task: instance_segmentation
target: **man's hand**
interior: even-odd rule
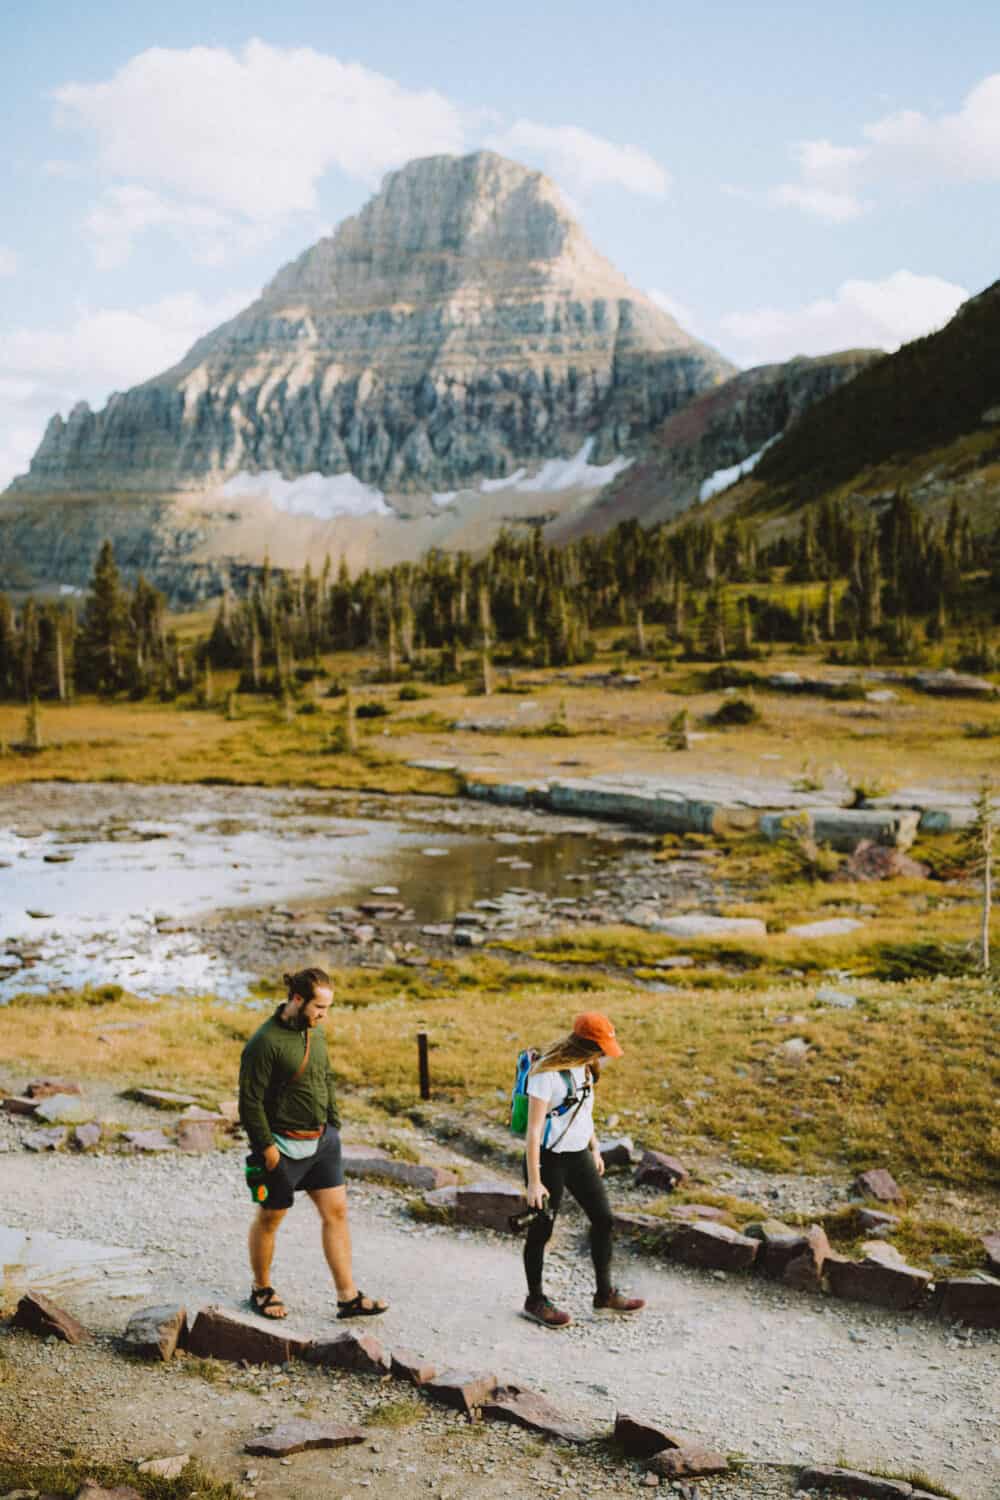
[[[603,1157],[599,1147],[595,1141],[591,1148],[596,1170],[600,1177],[605,1176],[605,1165]]]
[[[274,1170],[279,1165],[280,1159],[280,1152],[277,1146],[272,1144],[264,1149],[263,1156],[263,1160],[266,1168],[269,1172]]]

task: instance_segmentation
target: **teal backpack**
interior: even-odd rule
[[[528,1103],[527,1082],[531,1068],[540,1055],[537,1049],[527,1048],[518,1054],[514,1084],[511,1095],[510,1127],[511,1133],[522,1138],[526,1135],[528,1119]],[[590,1091],[590,1085],[586,1084],[578,1094],[572,1074],[569,1070],[560,1070],[560,1075],[567,1090],[564,1100],[548,1112],[541,1143],[543,1149],[549,1145],[553,1120],[571,1111],[575,1114],[583,1104]],[[567,1132],[572,1121],[568,1121],[559,1139]]]

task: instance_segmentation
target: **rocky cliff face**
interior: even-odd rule
[[[644,526],[670,519],[738,478],[740,467],[748,465],[816,403],[884,356],[877,350],[855,350],[817,358],[797,358],[783,364],[759,367],[744,371],[696,399],[666,419],[650,437],[640,458],[600,494],[590,507],[556,524],[556,535],[564,537],[608,529],[626,519],[638,519]]]
[[[53,417],[28,475],[14,482],[16,492],[164,494],[213,490],[238,475],[348,474],[389,496],[461,489],[555,457],[568,458],[589,441],[588,458],[597,466],[634,449],[649,430],[733,371],[720,355],[690,337],[595,251],[546,177],[483,151],[464,158],[440,157],[418,161],[392,174],[366,208],[277,274],[254,305],[201,340],[174,369],[110,400],[100,413],[81,403],[65,419]]]

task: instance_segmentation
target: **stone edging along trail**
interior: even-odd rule
[[[732,1469],[728,1458],[660,1424],[617,1411],[613,1429],[602,1433],[567,1416],[539,1393],[516,1385],[502,1385],[495,1374],[443,1371],[410,1350],[387,1351],[375,1335],[343,1332],[328,1340],[312,1340],[211,1305],[200,1309],[189,1325],[186,1307],[176,1303],[143,1308],[131,1316],[121,1342],[123,1353],[144,1359],[167,1362],[179,1349],[198,1357],[252,1365],[282,1365],[298,1359],[326,1369],[395,1380],[472,1420],[504,1422],[567,1445],[613,1442],[623,1459],[643,1462],[649,1487],[661,1482],[728,1474]],[[295,1416],[245,1441],[244,1453],[277,1459],[312,1449],[344,1447],[364,1442],[371,1434],[363,1428]],[[936,1496],[909,1483],[838,1466],[806,1465],[798,1469],[798,1490],[877,1500],[936,1500]],[[73,1344],[86,1343],[91,1336],[83,1324],[38,1292],[27,1291],[18,1304],[10,1326]],[[184,1471],[185,1457],[148,1460],[139,1469],[170,1479]],[[739,1472],[775,1466],[740,1463]]]

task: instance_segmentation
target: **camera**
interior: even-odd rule
[[[522,1233],[528,1229],[535,1219],[542,1217],[550,1217],[546,1210],[530,1207],[508,1217],[508,1223],[512,1233]]]

